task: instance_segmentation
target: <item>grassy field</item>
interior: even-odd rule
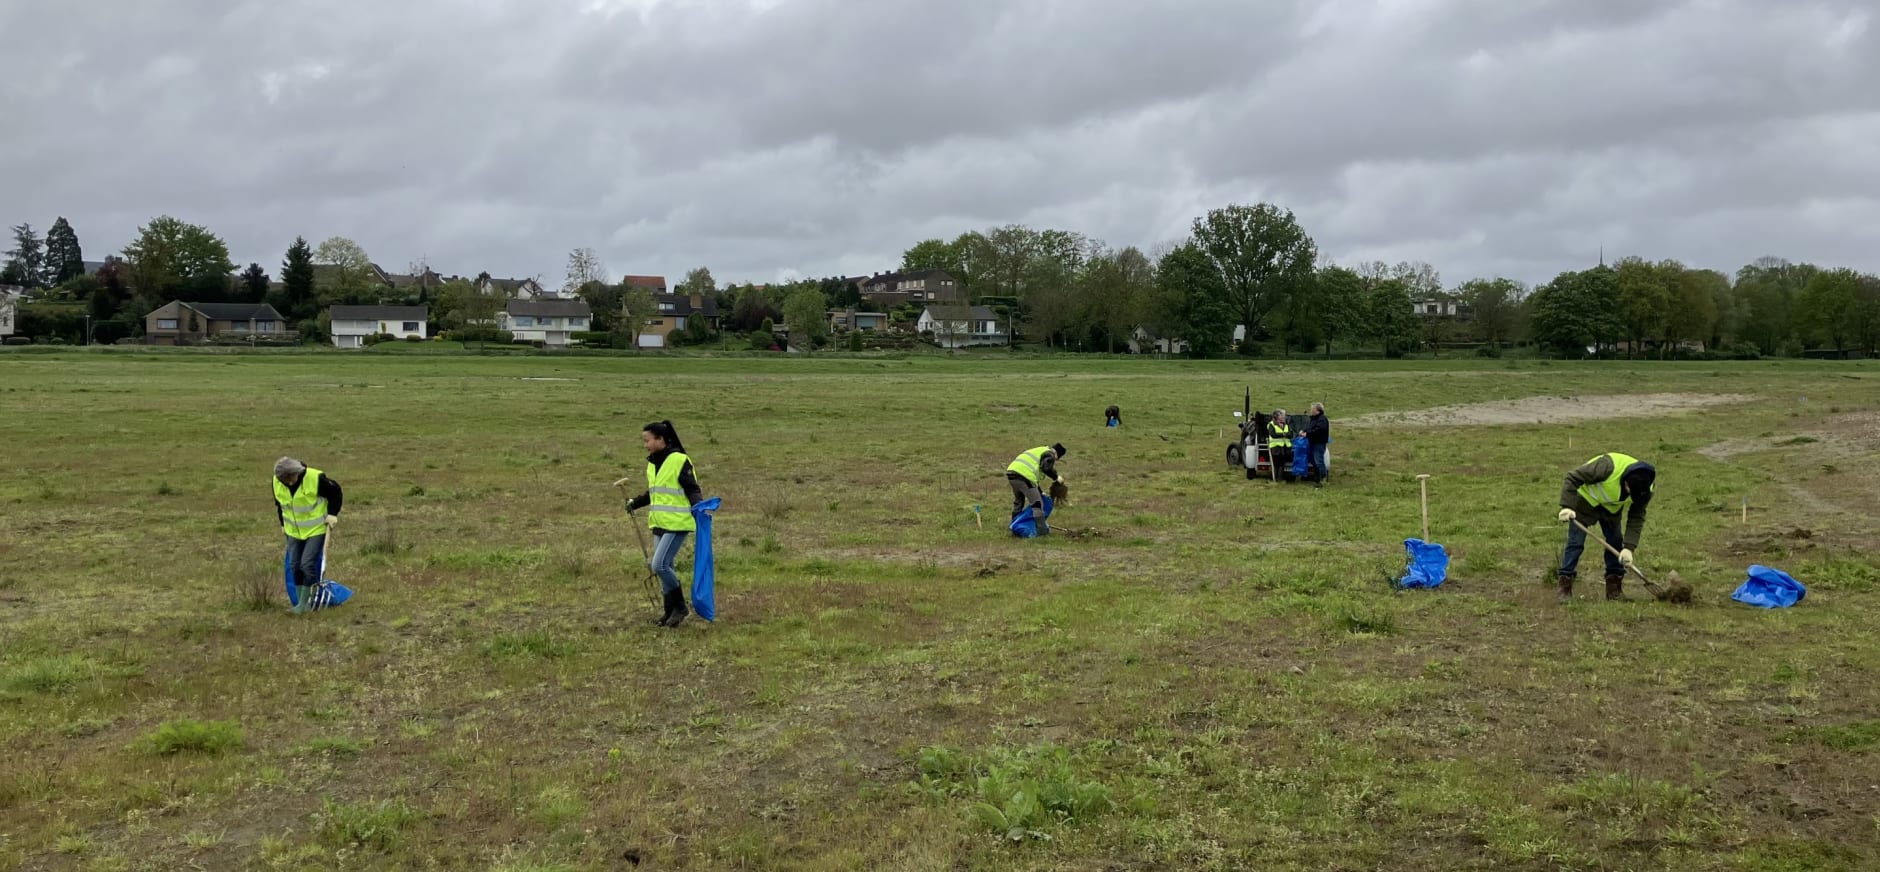
[[[1206,363],[1131,361],[763,360],[71,353],[0,358],[0,869],[1616,869],[1869,870],[1880,862],[1880,563],[1880,368],[1870,364]],[[634,540],[610,481],[643,470],[637,428],[662,417],[678,424],[718,515],[719,623],[653,629]],[[1599,601],[1598,559],[1589,553],[1577,602],[1560,606],[1544,579],[1562,535],[1552,516],[1563,471],[1605,449],[1652,459],[1662,473],[1639,564],[1695,583],[1695,605]],[[359,591],[344,608],[296,619],[283,612],[268,470],[285,453],[330,471],[348,492],[329,573]],[[1334,420],[1334,482],[1324,490],[1247,481],[1222,463],[1225,427],[1250,382],[1262,408],[1325,401]],[[1055,520],[1077,534],[1020,542],[1001,535],[1009,500],[1001,469],[1019,450],[1061,439],[1074,495]],[[1431,479],[1431,533],[1456,555],[1449,584],[1396,594],[1385,583],[1418,528],[1417,473]],[[1527,398],[1599,413],[1591,421],[1473,425],[1468,408],[1396,425],[1363,415]],[[1811,586],[1801,607],[1768,613],[1727,601],[1751,562],[1783,567]],[[1598,397],[1668,393],[1728,402],[1678,413]],[[1108,403],[1124,409],[1124,429],[1101,427]]]

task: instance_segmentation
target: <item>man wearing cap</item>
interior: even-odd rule
[[[1650,463],[1616,452],[1597,456],[1566,474],[1559,500],[1558,520],[1568,525],[1566,544],[1558,574],[1560,600],[1569,601],[1586,538],[1581,526],[1597,522],[1603,538],[1619,554],[1605,553],[1605,590],[1608,601],[1621,599],[1625,570],[1632,565],[1655,487],[1655,469]],[[1621,536],[1622,514],[1625,528]]]
[[[1014,518],[1020,511],[1029,507],[1041,535],[1047,533],[1041,485],[1044,478],[1067,485],[1066,478],[1057,471],[1056,464],[1067,453],[1061,442],[1052,445],[1038,447],[1021,453],[1007,468],[1006,476],[1014,494]]]
[[[292,610],[296,615],[311,610],[314,588],[321,582],[322,558],[328,530],[335,525],[344,500],[340,485],[320,470],[309,468],[299,460],[283,456],[275,463],[273,488],[277,518],[287,538],[287,562],[291,568],[296,589],[296,602]]]

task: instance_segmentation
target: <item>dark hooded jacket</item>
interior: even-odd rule
[[[1601,483],[1610,477],[1615,469],[1611,454],[1603,454],[1589,462],[1569,472],[1564,479],[1559,505],[1589,520],[1619,518],[1618,512],[1595,507],[1586,501],[1577,491],[1582,486]],[[1633,500],[1625,517],[1624,546],[1629,549],[1637,550],[1653,495],[1652,485],[1655,481],[1655,466],[1641,460],[1626,469],[1623,481],[1626,495]]]

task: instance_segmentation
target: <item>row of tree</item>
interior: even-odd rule
[[[1677,263],[1630,258],[1560,275],[1534,290],[1509,277],[1478,277],[1448,287],[1430,264],[1369,262],[1348,267],[1321,261],[1317,245],[1291,212],[1270,204],[1226,206],[1194,219],[1188,238],[1146,252],[1132,245],[1118,249],[1074,231],[1010,225],[918,242],[903,253],[903,270],[942,269],[955,277],[972,301],[992,307],[1027,340],[1067,349],[1118,351],[1135,339],[1214,355],[1232,348],[1244,327],[1243,351],[1332,352],[1334,344],[1378,350],[1389,356],[1461,344],[1495,349],[1524,340],[1563,354],[1673,354],[1695,349],[1792,356],[1809,348],[1880,353],[1880,277],[1765,257],[1729,275]],[[76,231],[60,216],[42,240],[28,223],[15,226],[0,283],[50,289],[88,303],[94,319],[134,321],[169,299],[271,303],[308,336],[324,333],[323,310],[334,304],[430,304],[438,322],[461,327],[489,322],[505,302],[482,274],[476,281],[438,279],[421,260],[408,268],[413,281],[387,284],[359,244],[339,236],[313,246],[298,237],[285,253],[278,283],[257,263],[237,273],[224,241],[206,228],[163,215],[144,225],[129,245],[88,274]],[[842,277],[720,288],[707,268],[692,269],[674,293],[713,298],[727,330],[756,334],[781,321],[812,343],[826,338],[826,309],[863,306],[857,283]],[[595,329],[626,345],[658,310],[648,289],[626,281],[614,284],[592,248],[570,253],[563,290],[590,303]],[[715,338],[705,318],[692,318],[681,340],[705,343]],[[893,313],[910,321],[918,311]]]
[[[1349,267],[1321,261],[1316,244],[1291,212],[1269,204],[1227,206],[1194,220],[1188,239],[1162,246],[1151,256],[1131,246],[1118,250],[1075,232],[1013,225],[920,242],[903,253],[903,269],[942,269],[956,276],[974,298],[1011,310],[1029,339],[1052,345],[1111,351],[1130,339],[1163,340],[1198,354],[1218,354],[1232,346],[1238,327],[1246,331],[1242,350],[1332,351],[1334,343],[1370,348],[1390,356],[1469,344],[1493,351],[1524,340],[1563,354],[1669,355],[1697,351],[1796,356],[1808,349],[1880,353],[1880,277],[1764,257],[1734,275],[1635,258],[1563,274],[1535,290],[1509,277],[1481,277],[1448,286],[1429,264],[1368,262]]]

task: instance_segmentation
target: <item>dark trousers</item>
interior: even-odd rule
[[[292,569],[295,584],[302,586],[318,585],[321,580],[322,561],[326,536],[322,533],[305,540],[287,537],[287,560]]]
[[[1014,494],[1013,514],[1015,518],[1022,509],[1030,507],[1036,520],[1043,520],[1043,495],[1038,485],[1014,474],[1008,474],[1007,478]]]
[[[1562,577],[1577,577],[1577,565],[1584,549],[1586,536],[1579,527],[1569,522],[1566,543],[1559,572]],[[1596,520],[1605,541],[1615,549],[1624,549],[1621,522],[1618,515],[1593,514],[1592,518]],[[1605,558],[1605,571],[1608,576],[1623,575],[1626,570],[1615,555],[1601,548]]]
[[[1309,478],[1318,481],[1325,481],[1328,477],[1328,470],[1327,455],[1328,443],[1309,444]]]

